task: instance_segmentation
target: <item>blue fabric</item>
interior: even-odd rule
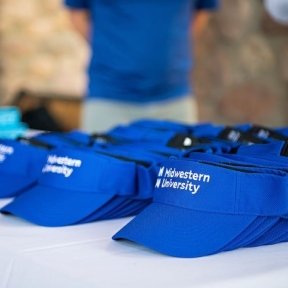
[[[284,156],[281,155],[282,152],[284,147],[285,147],[286,143],[281,141],[273,141],[273,142],[266,144],[261,144],[246,146],[240,146],[237,152],[238,155],[244,156],[248,156],[257,157],[268,160],[277,161],[281,162],[282,163],[288,163],[288,158]]]
[[[287,191],[288,178],[286,172],[276,169],[256,167],[242,167],[238,168],[234,165],[216,165],[212,162],[198,163],[191,160],[170,160],[162,163],[163,173],[162,177],[166,179],[169,185],[167,188],[162,181],[161,189],[155,189],[154,196],[154,201],[165,204],[172,205],[177,201],[177,206],[188,209],[194,209],[204,211],[210,211],[222,213],[241,214],[246,214],[262,216],[279,216],[288,214]],[[183,187],[193,182],[198,182],[201,189],[201,197],[193,185],[189,189],[190,193],[181,192],[176,195],[177,191],[186,191]],[[190,171],[202,175],[202,181],[200,175],[198,181],[189,176]],[[169,186],[172,182],[178,184],[177,188]],[[196,195],[192,201],[191,194]],[[266,186],[261,189],[263,185],[264,182]],[[176,174],[169,174],[169,171]],[[274,191],[279,191],[276,195]],[[179,186],[180,182],[184,184]],[[246,188],[249,187],[249,192]]]
[[[205,153],[193,152],[186,156],[188,157],[188,158],[199,161],[207,161],[220,163],[225,164],[233,165],[241,167],[252,167],[262,169],[266,168],[271,169],[274,171],[278,170],[282,171],[286,173],[288,172],[288,168],[286,163],[279,163],[276,158],[274,161],[270,160],[263,159],[259,157],[255,157],[249,155],[227,154],[211,154]]]
[[[212,254],[218,252],[219,248],[230,241],[252,223],[256,216],[242,215],[240,216],[232,215],[228,217],[224,214],[220,214],[216,216],[212,213],[208,213],[200,211],[184,209],[167,205],[163,205],[159,203],[152,203],[117,233],[113,237],[114,240],[127,239],[164,254],[176,257],[198,257]]]
[[[209,124],[188,125],[166,121],[141,120],[131,123],[127,126],[121,125],[115,127],[106,133],[118,143],[121,143],[128,148],[130,142],[130,149],[140,149],[168,156],[184,156],[184,155],[194,151],[203,151],[211,153],[221,152],[224,153],[228,153],[234,148],[239,146],[239,144],[224,140],[215,138],[214,136],[219,134],[223,128],[223,126],[217,126]]]
[[[287,242],[288,240],[288,231],[287,233],[288,225],[288,220],[285,218],[283,218],[284,222],[278,222],[276,234],[276,236],[278,232],[279,234],[278,237],[275,237],[272,233],[272,240],[271,238],[265,243],[268,244],[273,244],[283,242]],[[283,231],[279,233],[279,228],[280,229]],[[276,232],[274,231],[273,231],[274,233]]]
[[[198,257],[213,254],[221,251],[233,249],[247,245],[263,234],[277,223],[280,216],[287,215],[287,173],[279,174],[277,170],[249,166],[239,169],[232,165],[221,166],[216,163],[199,163],[187,160],[169,160],[162,163],[155,186],[153,203],[113,236],[114,240],[123,239],[130,240],[162,253],[178,257]]]
[[[0,198],[12,197],[17,195],[21,193],[26,189],[36,184],[39,177],[41,173],[41,170],[46,160],[47,155],[48,151],[19,142],[15,140],[5,139],[7,140],[1,139],[0,144]]]
[[[148,142],[165,145],[175,136],[182,133],[186,133],[196,137],[213,137],[218,135],[222,131],[223,127],[221,126],[216,126],[209,124],[202,124],[190,126],[186,125],[172,125],[168,122],[153,122],[143,122],[141,125],[136,123],[132,123],[132,125],[124,126],[125,125],[116,126],[106,133],[113,138],[115,138],[119,141],[134,142],[141,141]]]
[[[28,190],[2,209],[1,212],[11,213],[37,224],[47,226],[59,226],[72,224],[87,216],[106,203],[116,195],[123,196],[130,196],[135,195],[135,187],[137,184],[135,181],[136,165],[131,162],[124,162],[115,158],[110,158],[104,155],[97,154],[93,152],[59,148],[51,151],[44,166],[40,177],[36,186]],[[121,173],[128,175],[126,179]]]
[[[225,251],[232,250],[241,247],[252,247],[262,245],[273,244],[286,240],[282,240],[287,230],[288,224],[287,219],[285,219],[274,217],[259,217],[240,235],[239,235],[229,243],[222,249]],[[253,167],[250,165],[260,165],[257,169],[263,169],[267,172],[267,168],[272,168],[275,174],[278,169],[282,171],[287,172],[288,168],[286,163],[280,163],[276,157],[274,161],[262,159],[260,154],[259,158],[243,155],[232,154],[212,155],[208,155],[204,153],[191,153],[190,157],[195,160],[195,159],[205,161],[215,161],[219,163],[229,163],[229,165],[235,165],[242,168],[247,167]]]
[[[192,65],[191,54],[191,44],[189,39],[191,19],[194,10],[205,9],[215,9],[218,4],[217,0],[205,1],[187,0],[155,1],[139,0],[135,1],[123,0],[64,0],[65,4],[72,9],[89,9],[92,24],[90,38],[92,54],[88,71],[89,76],[88,97],[94,97],[133,102],[149,102],[186,95],[190,91],[189,76]]]
[[[72,9],[88,9],[89,7],[89,2],[91,1],[87,0],[66,0],[64,1],[66,5],[70,7]]]
[[[128,160],[138,162],[136,169],[136,177],[135,184],[136,182],[135,190],[136,194],[127,198],[121,197],[115,197],[102,207],[78,223],[84,223],[98,220],[118,218],[137,214],[139,211],[144,209],[151,201],[153,195],[154,185],[156,178],[158,168],[156,164],[166,157],[136,149],[131,150],[131,147],[123,146],[108,146],[104,148],[102,147],[96,146],[91,148],[99,153],[103,153],[112,157],[123,157]],[[145,166],[140,164],[145,162]],[[148,163],[149,167],[146,167]]]
[[[158,155],[146,153],[142,151],[130,152],[110,147],[101,148],[97,146],[89,148],[77,147],[62,147],[49,151],[46,163],[36,185],[28,189],[3,208],[0,212],[13,214],[36,224],[44,226],[62,226],[89,222],[97,220],[128,216],[134,214],[148,205],[151,200],[158,169],[156,165],[157,159],[164,159]]]
[[[35,136],[30,139],[38,141],[41,143],[49,145],[53,148],[60,147],[85,147],[90,145],[93,141],[92,137],[88,134],[80,131],[75,130],[70,132],[64,133],[54,132],[42,133]]]
[[[194,129],[199,130],[207,129],[215,127],[217,127],[210,123],[199,123],[192,125],[186,123],[174,121],[167,120],[151,119],[139,119],[137,120],[129,123],[129,127],[148,128],[158,130],[168,131],[172,131],[182,133],[186,132],[186,133],[194,131]]]
[[[251,243],[255,243],[254,241],[259,238],[263,238],[263,235],[267,235],[267,241],[268,241],[272,240],[270,232],[270,229],[273,229],[273,227],[277,226],[279,219],[278,217],[261,217],[261,216],[256,218],[256,219],[244,232],[239,235],[223,248],[220,250],[226,251],[233,250],[238,248],[250,246]],[[263,244],[258,243],[262,246]],[[254,246],[258,246],[260,245],[256,245]]]
[[[218,5],[217,1],[213,0],[195,0],[197,1],[193,1],[194,6],[196,10],[207,9],[215,9]]]
[[[270,230],[256,239],[252,242],[247,245],[247,246],[252,247],[263,245],[273,244],[278,243],[283,241],[287,241],[288,230],[288,220],[284,218],[280,218],[277,223],[277,224],[270,228]]]

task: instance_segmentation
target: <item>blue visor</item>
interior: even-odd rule
[[[118,151],[106,150],[95,150],[67,148],[59,148],[51,151],[43,168],[38,184],[21,195],[1,210],[4,213],[10,213],[36,224],[46,226],[62,226],[130,215],[139,210],[139,200],[143,201],[143,208],[152,197],[155,180],[157,176],[157,168],[153,164],[153,159],[138,154],[138,159],[129,158],[127,153]],[[119,209],[123,205],[123,210]],[[130,203],[127,208],[127,203]]]
[[[260,238],[264,235],[269,235],[269,231],[278,223],[279,219],[278,217],[266,217],[260,216],[255,219],[255,220],[245,231],[236,237],[229,243],[222,248],[221,251],[228,251],[243,247],[249,247],[249,245],[259,238]]]
[[[277,161],[281,161],[283,163],[287,163],[288,159],[288,142],[279,141],[275,141],[267,144],[262,144],[247,146],[240,146],[237,151],[238,156],[239,155],[244,155],[256,157],[259,157],[263,159],[276,161],[275,160],[277,159]]]
[[[107,132],[107,136],[108,135],[123,142],[135,142],[139,141],[152,142],[159,144],[166,145],[176,137],[179,135],[195,136],[196,137],[211,136],[209,137],[217,136],[222,130],[224,126],[214,126],[214,125],[205,123],[205,124],[192,125],[182,124],[176,122],[155,120],[140,120],[131,123],[131,124],[126,126],[124,125],[117,126]]]
[[[42,149],[35,147],[13,140],[5,139],[7,140],[0,140],[0,198],[16,196],[24,191],[29,187],[35,184],[41,173],[41,170],[45,162],[47,155],[47,150]]]
[[[259,125],[245,124],[241,125],[237,127],[241,130],[249,133],[263,139],[284,141],[288,140],[288,130],[286,127],[280,128],[272,128]]]
[[[92,213],[86,218],[80,221],[79,223],[84,223],[98,220],[119,218],[137,214],[141,210],[145,208],[151,201],[153,195],[154,185],[156,180],[158,168],[157,163],[165,158],[158,155],[152,154],[142,150],[134,149],[132,151],[125,146],[118,147],[116,146],[110,146],[105,149],[96,146],[93,150],[110,157],[117,157],[123,160],[125,159],[133,162],[136,166],[135,194],[133,196],[123,197],[116,196],[103,206]]]
[[[234,167],[226,167],[210,164],[199,163],[187,160],[172,160],[163,162],[159,172],[155,187],[153,203],[137,216],[114,236],[113,239],[128,239],[165,254],[180,257],[196,257],[208,255],[222,251],[226,245],[246,230],[259,217],[279,217],[287,214],[288,205],[287,200],[287,179],[286,174],[261,173],[253,169],[242,171]]]
[[[263,245],[274,244],[282,241],[286,241],[279,237],[285,234],[288,228],[288,221],[281,218],[273,217],[258,217],[241,235],[240,234],[223,248],[224,251],[233,250],[242,247],[249,247]],[[267,168],[277,174],[277,170],[287,173],[288,169],[287,163],[278,162],[275,157],[274,161],[260,158],[262,156],[255,157],[255,155],[227,154],[223,154],[219,155],[202,153],[192,153],[188,156],[192,159],[200,161],[211,161],[224,164],[235,165],[243,168],[247,167],[261,169],[264,173],[268,172]],[[287,225],[285,230],[285,224]]]
[[[187,126],[182,126],[178,123],[163,121],[142,120],[134,122],[126,126],[118,126],[107,132],[107,135],[113,139],[117,143],[141,143],[142,148],[146,148],[147,150],[156,151],[157,147],[160,154],[159,149],[170,148],[174,149],[176,153],[172,151],[172,155],[177,154],[177,150],[184,150],[191,149],[191,151],[201,151],[211,153],[229,153],[237,148],[241,144],[257,144],[266,143],[268,142],[252,134],[233,127],[217,126],[210,124],[203,124]]]
[[[60,148],[51,152],[48,156],[47,161],[43,168],[37,185],[27,191],[16,198],[9,204],[0,211],[6,213],[10,213],[37,224],[47,226],[60,226],[72,224],[81,220],[106,203],[116,195],[125,196],[130,196],[135,194],[135,179],[136,167],[135,163],[123,161],[117,159],[94,153],[65,148]],[[127,178],[122,176],[127,174]]]
[[[181,133],[169,130],[160,129],[160,130],[150,128],[152,127],[120,126],[113,129],[108,133],[109,137],[113,138],[117,145],[130,145],[130,149],[141,149],[144,151],[148,151],[162,155],[171,156],[178,156],[180,157],[186,154],[185,151],[191,152],[195,151],[199,151],[211,153],[228,153],[239,146],[239,144],[224,139],[216,138],[212,135],[216,135],[219,133],[219,129],[211,126],[205,125],[197,127],[195,126],[192,134],[188,133]],[[206,136],[204,137],[195,137],[193,133],[198,131],[197,135]],[[214,133],[216,128],[217,133]]]
[[[219,127],[211,124],[212,123],[203,123],[192,125],[186,123],[167,120],[151,119],[142,119],[131,122],[128,127],[136,127],[139,129],[146,128],[159,131],[171,131],[181,133],[191,133],[192,131],[199,130],[204,130],[209,129],[210,132],[212,128]]]
[[[107,134],[120,142],[140,142],[138,141],[152,142],[164,145],[172,138],[175,136],[175,132],[173,131],[168,130],[160,131],[148,128],[142,127],[140,130],[139,127],[132,127],[118,126],[108,132]]]
[[[280,218],[275,225],[274,225],[265,233],[256,238],[252,241],[245,246],[251,247],[254,247],[262,245],[269,245],[279,243],[288,240],[288,219],[286,218]]]
[[[52,146],[51,147],[51,148],[60,147],[85,147],[89,146],[93,142],[93,138],[88,134],[87,133],[76,130],[73,131],[65,133],[55,132],[47,132],[39,134],[29,139],[31,141],[37,144],[37,143],[41,143]]]
[[[271,169],[276,171],[278,170],[286,173],[288,172],[288,168],[287,164],[277,161],[277,159],[271,160],[273,159],[263,159],[259,157],[255,157],[254,155],[229,154],[213,154],[193,152],[186,155],[189,159],[192,159],[198,161],[204,161],[213,162],[231,165],[235,165],[239,167],[245,167],[252,168],[252,167],[260,169]]]

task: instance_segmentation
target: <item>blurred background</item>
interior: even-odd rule
[[[262,0],[221,0],[221,7],[210,20],[209,24],[194,47],[195,62],[194,71],[191,80],[194,84],[194,89],[200,108],[200,120],[226,124],[249,122],[271,126],[288,125],[288,26],[274,21],[264,8]],[[89,50],[84,40],[74,32],[62,4],[61,0],[0,0],[0,105],[17,105],[29,120],[30,111],[45,113],[64,131],[79,127],[80,106],[86,83],[86,67],[89,56]]]

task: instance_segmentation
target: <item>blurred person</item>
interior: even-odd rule
[[[91,48],[91,57],[88,69],[88,83],[87,94],[82,109],[82,119],[81,128],[89,132],[106,130],[118,124],[125,123],[140,118],[151,118],[166,119],[193,123],[197,120],[197,107],[190,81],[190,75],[192,64],[191,40],[197,38],[207,23],[211,11],[218,7],[218,0],[63,0],[69,11],[69,16],[74,27],[87,41]]]

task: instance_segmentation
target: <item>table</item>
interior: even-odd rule
[[[67,287],[71,288],[114,287],[134,288],[139,287],[161,287],[226,288],[259,287],[288,288],[288,243],[262,247],[236,250],[211,256],[192,259],[184,259],[165,256],[128,242],[116,242],[111,240],[111,236],[128,222],[130,218],[97,222],[83,225],[57,228],[49,228],[36,226],[15,217],[0,215],[0,288],[26,288]],[[8,202],[1,200],[0,207]]]

